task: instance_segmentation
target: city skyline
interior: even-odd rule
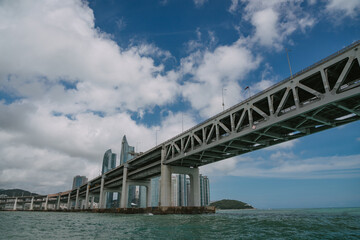
[[[360,39],[360,2],[343,0],[251,1],[246,0],[208,1],[191,0],[143,1],[78,1],[1,1],[0,6],[0,52],[0,188],[19,188],[42,194],[66,191],[75,175],[84,175],[91,179],[100,175],[103,153],[109,148],[119,153],[124,134],[137,152],[144,152],[218,113],[282,80],[303,69]],[[343,207],[360,206],[360,121],[347,125],[201,167],[199,172],[211,178],[211,201],[227,198],[244,201],[258,208],[315,207]]]

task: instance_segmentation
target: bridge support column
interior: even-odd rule
[[[191,201],[192,206],[201,206],[200,188],[199,168],[193,168],[192,170],[192,174],[190,174],[190,188],[191,194],[190,198],[192,202]]]
[[[91,202],[90,209],[93,209],[94,205],[94,198],[96,197],[92,196],[91,198]]]
[[[127,208],[128,200],[128,190],[127,177],[128,167],[126,164],[124,167],[123,174],[122,189],[121,198],[120,207],[123,208]]]
[[[71,207],[71,190],[68,195],[67,208],[69,211]]]
[[[14,211],[17,210],[17,202],[18,198],[15,198],[13,209]]]
[[[104,202],[105,201],[104,186],[105,178],[103,174],[101,181],[100,193],[99,198],[99,204],[98,208],[101,208],[99,209],[103,208]]]
[[[49,197],[47,195],[46,197],[44,209],[46,211],[48,207],[48,201]]]
[[[161,183],[160,188],[161,188],[160,192],[161,198],[161,206],[171,206],[171,173],[182,174],[186,174],[190,176],[190,202],[187,206],[200,206],[200,189],[199,168],[192,168],[173,166],[165,165],[161,165]]]
[[[56,210],[59,210],[60,208],[61,195],[59,192],[58,196],[56,208]]]
[[[88,182],[86,191],[85,204],[85,209],[88,209],[89,207],[89,197],[90,183],[89,184]]]
[[[34,197],[32,197],[29,210],[33,210],[34,202]]]
[[[151,181],[149,181],[149,184],[147,188],[146,189],[146,194],[147,200],[146,207],[151,207],[151,198],[152,200],[151,195]]]
[[[160,206],[171,206],[171,167],[168,165],[161,165],[161,171],[160,190]]]
[[[75,209],[79,209],[79,188],[77,188],[76,196],[75,205]]]

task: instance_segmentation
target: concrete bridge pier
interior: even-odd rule
[[[14,203],[13,209],[14,211],[17,210],[17,203],[18,199],[16,196]]]
[[[128,197],[128,193],[127,178],[128,166],[126,163],[124,166],[123,172],[122,187],[121,196],[120,207],[122,208],[126,208],[128,203],[127,204]]]
[[[48,204],[49,196],[46,196],[46,197],[44,208],[45,212],[46,211],[48,207]]]
[[[160,191],[161,195],[160,200],[160,206],[171,206],[171,179],[171,173],[181,174],[185,174],[190,176],[190,201],[188,206],[200,206],[200,189],[199,168],[192,168],[173,166],[161,164],[161,174]]]
[[[61,194],[60,192],[57,197],[56,211],[57,210],[61,209],[60,208]]]
[[[104,187],[105,179],[105,175],[103,175],[101,179],[100,193],[99,196],[99,203],[98,207],[99,209],[104,208],[105,204],[104,201],[105,203],[105,192]]]
[[[94,202],[95,198],[96,197],[92,196],[91,197],[90,209],[93,209],[94,207]]]
[[[89,182],[88,181],[86,192],[85,203],[85,207],[84,205],[85,209],[88,209],[89,207],[89,196],[90,198],[89,193],[91,183]]]
[[[34,197],[32,197],[29,210],[31,210],[31,212],[34,208]]]
[[[81,189],[78,188],[76,193],[75,208],[75,209],[79,209],[79,190]]]
[[[67,208],[69,211],[71,207],[71,190],[68,195]]]

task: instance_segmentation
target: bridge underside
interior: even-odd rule
[[[360,115],[353,112],[359,112],[360,100],[360,95],[353,98],[344,100],[325,106],[319,108],[309,112],[286,120],[247,134],[241,137],[222,143],[218,145],[195,153],[188,157],[186,157],[171,162],[170,165],[188,166],[200,166],[243,154],[263,148],[291,140],[328,129],[352,122],[360,119]]]

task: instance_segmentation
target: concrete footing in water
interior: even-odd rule
[[[81,212],[104,213],[108,213],[131,214],[152,214],[156,215],[175,214],[208,214],[215,213],[215,207],[213,206],[204,206],[202,207],[158,207],[136,208],[123,208],[101,209],[89,209],[69,210],[65,209],[61,210],[31,210],[34,211],[57,212]],[[22,211],[20,210],[15,210],[18,211]],[[24,211],[28,211],[30,210],[26,210]]]

